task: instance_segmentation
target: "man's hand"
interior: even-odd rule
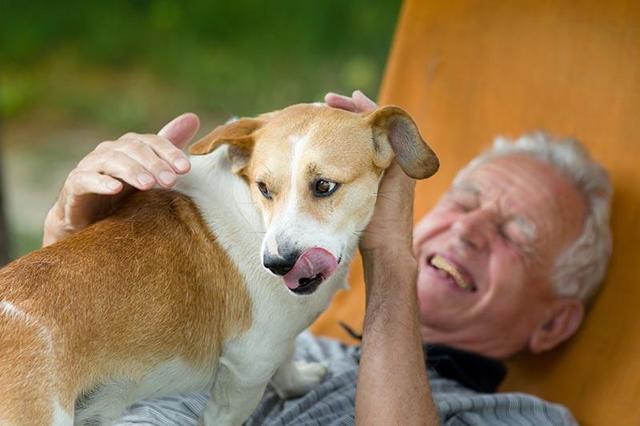
[[[161,129],[157,135],[128,133],[116,140],[102,142],[71,171],[66,180],[56,202],[47,214],[44,227],[43,246],[49,245],[67,236],[83,229],[109,213],[125,195],[135,190],[149,190],[156,184],[166,188],[172,187],[176,183],[176,174],[186,174],[190,169],[190,164],[186,155],[181,151],[196,133],[199,127],[199,119],[195,114],[187,113],[175,118]]]
[[[360,248],[363,256],[374,255],[385,251],[391,253],[395,256],[405,256],[413,257],[412,248],[413,205],[415,182],[404,173],[398,164],[394,161],[385,174],[379,188],[374,214],[360,241]],[[355,112],[372,112],[378,105],[357,89],[351,97],[330,93],[325,96],[325,101],[329,106]]]

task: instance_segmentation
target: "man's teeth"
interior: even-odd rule
[[[450,263],[444,258],[438,255],[434,255],[430,261],[431,265],[440,270],[442,270],[449,274],[460,287],[464,289],[470,289],[471,285],[465,281],[460,273],[455,266]]]

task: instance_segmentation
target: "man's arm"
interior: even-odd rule
[[[415,183],[403,173],[398,165],[394,164],[387,172],[381,185],[373,219],[367,228],[360,244],[364,266],[367,299],[363,334],[362,351],[356,394],[356,421],[360,424],[440,424],[429,388],[419,327],[416,286],[417,266],[412,250],[412,223],[414,188]]]
[[[416,265],[411,252],[402,253],[384,250],[363,253],[365,280],[367,284],[367,301],[362,346],[362,352],[356,394],[356,420],[358,424],[372,425],[407,424],[440,424],[436,409],[432,400],[427,378],[417,316],[417,306],[415,286],[416,278]]]
[[[415,182],[406,176],[395,162],[387,171],[379,189],[374,215],[361,240],[360,249],[363,256],[367,299],[360,366],[356,394],[356,423],[369,425],[412,424],[436,425],[440,423],[429,389],[419,327],[416,289],[417,267],[412,250],[413,202]],[[376,104],[357,90],[351,98],[328,93],[325,99],[329,105],[357,112],[366,112],[376,108]]]

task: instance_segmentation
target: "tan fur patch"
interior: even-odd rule
[[[209,231],[193,202],[179,193],[155,190],[132,194],[114,214],[80,233],[17,260],[0,271],[0,300],[8,300],[50,330],[55,354],[52,372],[57,377],[53,384],[64,408],[72,407],[78,392],[89,389],[107,378],[140,377],[156,364],[178,356],[198,367],[214,364],[225,341],[249,327],[251,323],[251,302],[241,275]],[[36,336],[28,337],[21,328],[5,319],[0,325],[0,349],[16,343],[33,345],[33,352],[42,352]],[[6,401],[7,394],[19,392],[20,371],[3,374],[0,401]],[[0,365],[39,364],[38,360],[28,363],[28,356],[15,351],[1,350]],[[42,397],[53,393],[42,388]]]

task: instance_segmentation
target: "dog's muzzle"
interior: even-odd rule
[[[304,295],[313,293],[325,279],[329,278],[337,268],[338,261],[335,256],[323,248],[315,247],[305,251],[301,255],[289,254],[282,257],[278,257],[264,254],[263,263],[265,267],[275,274],[282,276],[285,284],[289,290],[296,294]]]

